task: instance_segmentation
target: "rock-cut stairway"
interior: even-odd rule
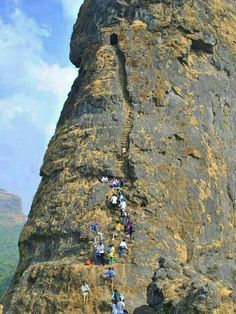
[[[126,68],[125,64],[126,62],[125,56],[123,51],[117,46],[115,48],[118,61],[119,80],[123,95],[123,106],[124,118],[121,135],[120,142],[120,152],[117,158],[116,169],[116,178],[124,178],[127,180],[129,177],[128,171],[128,167],[129,163],[128,158],[130,146],[130,134],[132,129],[133,123],[132,115],[133,109],[132,105],[131,100],[127,86],[128,86]]]

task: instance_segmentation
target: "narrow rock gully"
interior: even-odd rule
[[[130,135],[133,125],[133,109],[130,95],[128,89],[128,84],[126,68],[126,60],[124,52],[119,48],[119,45],[114,46],[117,57],[118,63],[119,80],[123,95],[123,104],[124,118],[121,135],[120,144],[120,152],[117,159],[116,168],[116,178],[124,178],[128,181],[130,179],[129,170],[129,160],[128,158],[130,146]]]

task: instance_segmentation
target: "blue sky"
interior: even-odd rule
[[[39,171],[47,145],[54,132],[57,121],[73,81],[77,75],[78,71],[69,61],[69,43],[72,30],[79,8],[83,1],[77,0],[0,0],[0,125],[0,187],[20,195],[23,199],[24,212],[28,214],[32,200],[40,180]]]

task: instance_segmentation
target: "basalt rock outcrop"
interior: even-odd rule
[[[42,181],[34,198],[28,221],[20,237],[20,262],[13,283],[3,299],[5,313],[83,313],[79,287],[85,277],[89,283],[93,293],[86,313],[109,313],[110,292],[100,279],[104,267],[97,265],[85,266],[84,261],[93,255],[93,247],[89,224],[98,220],[102,226],[106,245],[110,242],[110,228],[118,217],[109,210],[107,201],[113,192],[109,186],[100,182],[101,175],[124,178],[126,183],[124,190],[128,201],[128,210],[135,225],[135,240],[129,247],[129,252],[125,261],[116,259],[115,269],[117,273],[114,285],[125,293],[127,306],[130,312],[153,313],[233,313],[235,297],[235,217],[236,184],[235,177],[236,61],[236,6],[234,0],[86,0],[82,6],[72,34],[70,59],[79,69],[79,74],[73,85],[61,114],[55,134],[49,144],[41,170]],[[146,304],[146,290],[153,272],[157,268],[153,294],[157,296]],[[169,264],[158,268],[160,258],[166,260]]]

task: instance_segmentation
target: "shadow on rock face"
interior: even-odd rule
[[[100,312],[102,313],[106,313],[110,311],[111,311],[111,307],[110,304],[106,303],[108,302],[102,301],[99,305],[98,307]]]
[[[135,309],[133,313],[134,314],[154,314],[158,313],[158,311],[154,309],[147,305],[144,305],[140,307]]]

